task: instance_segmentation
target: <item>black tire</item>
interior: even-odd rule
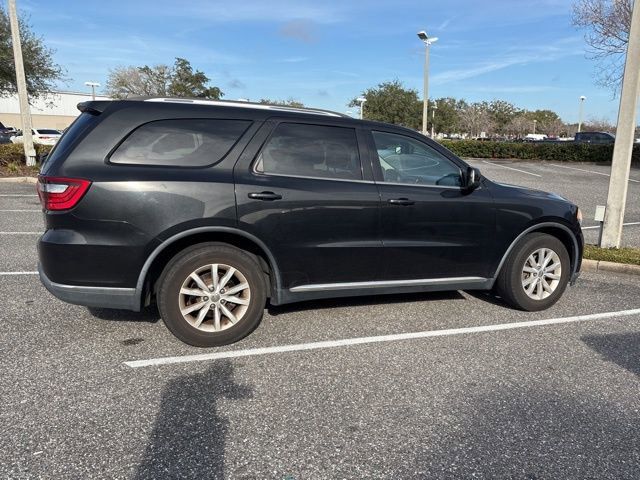
[[[214,243],[203,243],[189,247],[174,257],[167,265],[161,277],[157,291],[157,304],[162,318],[166,326],[178,339],[192,346],[203,347],[221,346],[239,341],[253,331],[261,321],[266,303],[266,284],[262,270],[256,258],[251,254],[226,244]],[[245,312],[238,322],[223,330],[212,332],[204,331],[189,323],[182,314],[180,308],[180,290],[183,283],[191,273],[208,264],[223,264],[235,268],[245,277],[250,289],[250,300]]]
[[[527,311],[539,311],[549,308],[559,300],[567,286],[570,277],[571,265],[570,258],[566,248],[562,242],[554,236],[542,233],[531,233],[522,238],[508,256],[506,261],[501,270],[495,285],[495,291],[506,303],[515,308]],[[559,282],[554,291],[547,297],[543,299],[533,299],[526,293],[522,283],[523,279],[523,269],[526,261],[531,254],[541,248],[547,248],[553,250],[559,257],[561,264],[561,270]]]

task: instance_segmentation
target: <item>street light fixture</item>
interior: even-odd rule
[[[537,121],[535,118],[533,121],[533,133],[535,136],[536,132]]]
[[[360,102],[360,119],[363,119],[363,113],[364,103],[366,102],[366,98],[364,97],[359,97],[355,100],[359,102]]]
[[[428,80],[429,64],[429,56],[430,46],[439,39],[436,37],[429,37],[424,30],[417,33],[419,39],[424,43],[425,47],[424,81],[423,102],[423,120],[422,131],[423,135],[427,136],[428,103],[428,90],[429,84]]]
[[[584,95],[579,97],[580,101],[579,113],[578,132],[581,132],[582,123],[583,115],[583,110],[584,100],[585,102],[586,98]]]
[[[94,82],[84,82],[85,86],[87,86],[91,87],[92,91],[92,100],[95,100],[95,88],[101,86],[100,83]]]

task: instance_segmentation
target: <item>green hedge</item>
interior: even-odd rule
[[[573,162],[587,162],[610,163],[613,152],[613,145],[602,145],[576,144],[572,142],[560,143],[529,142],[525,143],[466,140],[441,140],[440,143],[458,156],[472,158],[516,159],[531,160],[539,160]],[[633,163],[640,164],[640,145],[634,145]]]
[[[12,144],[0,144],[0,166],[6,166],[11,163],[25,164],[26,162],[24,155],[24,149],[23,144]],[[47,145],[35,145],[36,153],[38,158],[44,154],[49,152],[52,147]]]

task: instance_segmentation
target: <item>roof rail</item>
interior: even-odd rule
[[[324,115],[328,116],[352,118],[348,115],[328,110],[311,108],[304,108],[284,106],[241,101],[217,100],[211,100],[187,98],[158,97],[152,98],[144,98],[143,101],[150,102],[156,102],[177,103],[203,105],[218,106],[224,106],[259,109],[286,112],[290,112],[307,114]]]

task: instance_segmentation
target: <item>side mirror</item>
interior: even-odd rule
[[[482,176],[479,169],[473,167],[469,167],[466,172],[465,179],[464,189],[469,192],[474,190],[479,187]]]

